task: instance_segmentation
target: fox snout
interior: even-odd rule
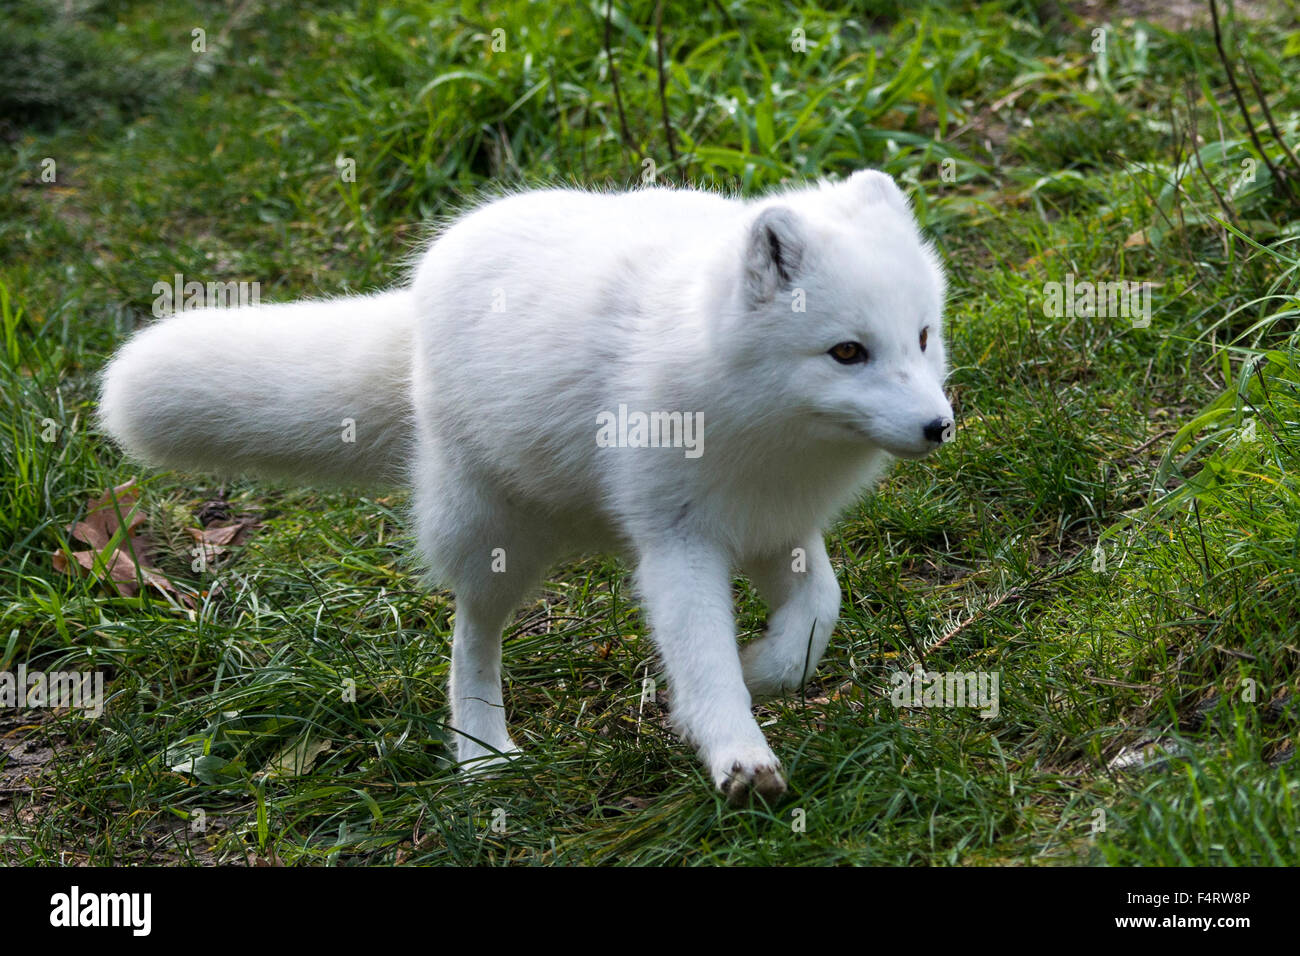
[[[924,426],[923,431],[924,438],[937,446],[952,440],[955,435],[955,421],[949,417],[941,417],[935,419]]]

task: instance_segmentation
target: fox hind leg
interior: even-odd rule
[[[515,604],[499,593],[489,596],[471,593],[457,593],[453,634],[451,670],[448,693],[451,709],[449,729],[454,736],[458,763],[470,770],[483,770],[502,762],[519,749],[508,733],[504,708],[501,668],[503,627]]]
[[[518,750],[507,729],[502,687],[502,631],[531,588],[542,578],[551,555],[544,531],[517,508],[492,495],[482,481],[465,477],[438,482],[427,478],[417,490],[417,514],[421,548],[436,578],[451,584],[455,604],[448,697],[451,711],[450,726],[458,762],[467,770],[483,770],[502,763]]]

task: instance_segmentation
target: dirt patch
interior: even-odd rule
[[[15,796],[31,794],[42,771],[69,742],[67,737],[53,730],[50,724],[54,715],[49,710],[34,709],[0,713],[0,810],[11,804]]]
[[[1211,29],[1211,21],[1208,3],[1204,0],[1080,0],[1071,6],[1076,14],[1090,21],[1103,22],[1110,20],[1141,20],[1174,31],[1200,28]],[[1258,0],[1237,0],[1234,7],[1236,17],[1240,20],[1257,22],[1272,18],[1283,12],[1277,3]],[[1226,3],[1220,3],[1220,16],[1225,19],[1228,15]]]
[[[43,709],[0,711],[0,864],[8,865],[20,862],[22,839],[37,822],[40,793],[52,796],[53,787],[41,784],[41,779],[46,769],[70,744],[69,739],[55,729],[53,712]],[[18,838],[18,842],[12,845],[5,836]]]
[[[60,797],[51,771],[56,760],[79,760],[84,748],[59,730],[58,710],[38,709],[0,711],[0,865],[21,865],[26,861],[29,837],[37,830],[45,813],[59,814]],[[159,812],[152,821],[141,826],[130,843],[117,848],[119,864],[174,865],[188,864],[215,865],[221,862],[212,849],[216,842],[231,831],[233,820],[220,812],[208,815],[202,832],[192,832],[187,821]],[[88,865],[92,859],[82,851],[58,851],[63,865]]]

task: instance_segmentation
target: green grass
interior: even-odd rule
[[[605,4],[224,3],[37,5],[0,42],[0,53],[38,49],[50,78],[15,96],[0,184],[0,457],[0,668],[104,670],[110,694],[105,715],[0,711],[0,744],[55,754],[31,765],[0,755],[0,861],[379,863],[1287,864],[1300,857],[1295,761],[1300,527],[1300,360],[1297,356],[1297,206],[1266,172],[1242,182],[1242,160],[1258,160],[1205,29],[1082,18],[1063,5],[1007,2],[848,13],[808,3],[666,4],[663,48],[673,151],[663,128],[652,2],[617,3],[609,28],[626,131],[604,53]],[[424,592],[406,554],[403,501],[237,483],[224,487],[232,512],[260,515],[264,526],[216,573],[193,572],[186,529],[219,488],[200,476],[140,473],[93,428],[94,376],[113,347],[150,316],[154,283],[178,272],[207,281],[259,280],[264,300],[374,289],[396,280],[427,227],[496,183],[636,184],[650,158],[660,178],[752,193],[791,179],[880,166],[905,184],[951,271],[950,338],[959,440],[930,461],[905,463],[828,534],[846,601],[832,649],[806,693],[761,708],[761,722],[788,769],[792,795],[780,806],[727,810],[641,688],[657,666],[623,566],[598,560],[557,569],[507,633],[507,710],[526,755],[498,778],[465,780],[450,769],[443,728],[451,610],[447,594]],[[137,474],[162,569],[205,597],[190,611],[148,590],[131,599],[51,566],[87,500]],[[1000,673],[1000,713],[893,707],[881,689],[934,643],[928,668]],[[1300,126],[1300,34],[1278,10],[1235,30],[1290,140]],[[1156,282],[1150,328],[1113,318],[1045,316],[1044,284],[1067,276]],[[738,581],[743,634],[759,632],[764,610]],[[1151,740],[1164,752],[1126,771],[1111,763]],[[206,30],[207,52],[191,52],[193,28]]]

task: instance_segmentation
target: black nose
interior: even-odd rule
[[[926,440],[936,443],[942,443],[952,439],[955,426],[954,420],[947,418],[937,418],[925,426],[923,432]]]

